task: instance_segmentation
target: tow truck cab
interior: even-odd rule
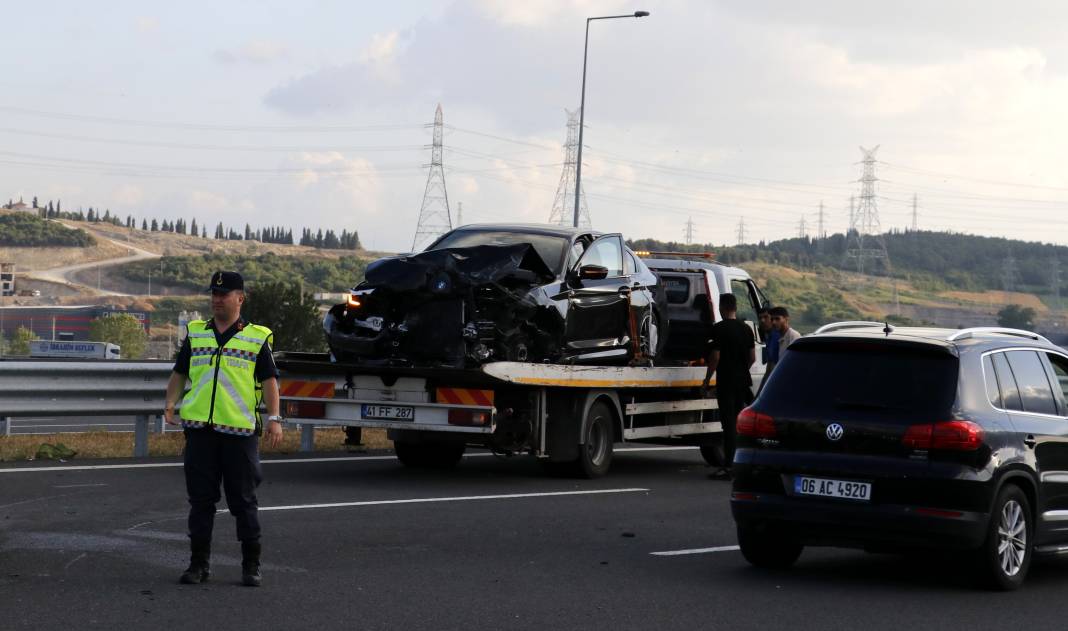
[[[759,331],[757,311],[770,303],[758,286],[746,271],[712,261],[709,254],[685,254],[646,252],[636,252],[659,279],[667,302],[668,335],[661,354],[668,361],[694,361],[700,359],[710,320],[714,323],[722,319],[717,298],[724,293],[733,293],[737,299],[738,307],[737,318],[752,328],[757,345],[757,360],[751,369],[754,384],[759,384],[765,372],[762,350],[765,342]]]

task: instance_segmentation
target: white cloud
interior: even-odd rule
[[[141,187],[129,184],[123,184],[114,189],[111,194],[111,198],[117,206],[134,207],[142,203],[145,198],[145,193]]]
[[[159,30],[160,24],[158,18],[147,16],[140,16],[135,19],[135,27],[138,32],[142,34],[149,34],[154,33]]]
[[[213,54],[213,58],[220,63],[239,63],[266,64],[284,59],[289,56],[289,49],[283,42],[260,39],[258,40],[251,40],[234,49],[218,49]]]

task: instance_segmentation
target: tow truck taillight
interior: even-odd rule
[[[488,411],[481,410],[461,409],[450,409],[448,412],[448,422],[450,425],[471,426],[484,426],[488,423],[490,415]]]
[[[285,416],[288,418],[297,418],[314,419],[325,418],[326,414],[326,406],[325,402],[302,401],[285,401]]]
[[[759,438],[772,438],[776,436],[776,431],[773,417],[763,413],[757,412],[750,407],[746,407],[737,417],[736,428],[737,435]]]
[[[982,446],[984,438],[984,430],[976,423],[966,420],[958,419],[933,423],[912,425],[906,431],[902,439],[903,445],[912,449],[962,451],[975,451]]]

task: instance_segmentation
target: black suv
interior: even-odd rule
[[[760,567],[788,567],[796,561],[805,545],[857,547],[879,552],[922,547],[966,550],[991,587],[1014,590],[1023,582],[1034,554],[1068,553],[1068,353],[1037,334],[1012,329],[980,328],[959,330],[891,327],[878,323],[836,323],[792,343],[756,401],[739,415],[731,503],[742,553],[749,562]]]

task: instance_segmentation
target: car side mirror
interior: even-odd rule
[[[578,269],[578,276],[579,280],[601,280],[607,278],[608,270],[605,266],[594,265],[590,265],[584,265]]]

